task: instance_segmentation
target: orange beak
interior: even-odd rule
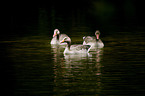
[[[63,43],[65,41],[63,40],[59,43]]]

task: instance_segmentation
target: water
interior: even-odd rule
[[[92,52],[87,55],[63,55],[64,48],[59,46],[51,46],[50,41],[52,36],[28,36],[7,41],[1,41],[0,43],[5,46],[6,54],[4,58],[7,63],[10,63],[5,67],[9,70],[7,72],[9,75],[7,83],[13,86],[6,89],[9,91],[15,96],[123,96],[144,96],[144,91],[143,87],[145,87],[144,78],[145,70],[145,53],[144,55],[145,49],[144,36],[143,32],[138,32],[134,33],[128,32],[117,32],[114,34],[109,34],[101,38],[105,45],[104,49],[99,49],[95,52]],[[71,37],[73,43],[82,43],[82,39],[75,35]]]

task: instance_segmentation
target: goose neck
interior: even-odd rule
[[[96,34],[96,39],[99,40],[99,34]]]
[[[57,40],[59,40],[59,34],[55,35],[57,36]]]
[[[67,47],[70,51],[71,42],[69,41],[67,41]]]

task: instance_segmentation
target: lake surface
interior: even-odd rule
[[[145,68],[145,41],[144,36],[145,36],[143,32],[117,32],[113,34],[109,33],[101,38],[104,43],[105,47],[101,49],[99,49],[95,52],[91,52],[87,55],[63,55],[64,47],[58,46],[51,46],[50,43],[52,36],[41,35],[39,36],[28,36],[14,39],[6,41],[1,41],[0,43],[5,46],[6,54],[3,59],[9,64],[6,64],[8,80],[9,88],[10,92],[15,96],[145,96],[143,95],[145,84],[144,80]],[[72,38],[72,43],[83,43],[82,38],[74,35],[70,37]]]

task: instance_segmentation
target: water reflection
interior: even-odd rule
[[[66,65],[67,64],[74,63],[78,63],[80,61],[84,61],[88,60],[89,56],[90,56],[89,53],[87,54],[76,54],[68,55],[64,55]]]
[[[135,96],[144,96],[144,90],[142,89],[144,86],[144,73],[145,73],[144,69],[145,61],[144,57],[145,47],[144,33],[130,33],[124,32],[117,34],[112,34],[111,36],[105,37],[103,41],[104,41],[106,46],[102,49],[98,49],[94,52],[90,52],[89,54],[85,55],[64,55],[63,53],[65,46],[54,46],[49,43],[51,39],[46,36],[31,36],[23,38],[19,38],[11,41],[1,41],[2,48],[1,52],[6,49],[5,55],[1,54],[6,58],[4,58],[8,63],[4,63],[7,67],[6,70],[8,70],[8,74],[15,76],[11,78],[9,76],[8,78],[10,82],[5,82],[9,84],[12,83],[14,84],[14,93],[18,96],[24,96],[26,93],[35,96],[45,94],[48,96],[52,96],[51,94],[59,96],[78,96],[82,95],[93,96],[109,96],[107,95],[116,96],[131,96],[132,93],[135,93]],[[74,40],[75,36],[71,39]],[[79,42],[75,41],[74,43]]]
[[[51,47],[51,51],[53,55],[53,57],[52,58],[55,63],[56,63],[61,59],[62,61],[63,57],[62,59],[63,53],[65,46],[55,45],[56,44],[53,45],[52,43]]]
[[[88,53],[89,54],[73,55],[64,55],[63,53],[64,47],[60,46],[53,46],[52,49],[53,53],[54,65],[54,91],[54,96],[61,94],[62,96],[79,95],[96,95],[96,96],[100,93],[101,89],[101,70],[102,64],[101,66],[101,61],[103,54],[103,49],[98,49],[97,51]]]

